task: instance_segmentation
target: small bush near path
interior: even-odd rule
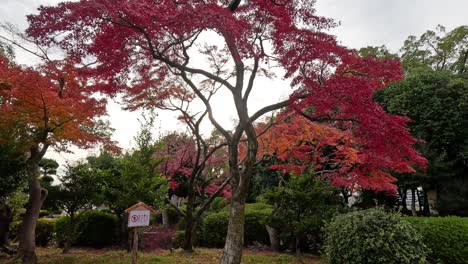
[[[53,248],[39,248],[37,251],[38,254],[39,264],[108,264],[126,264],[131,263],[131,255],[127,251],[121,250],[109,250],[105,249],[101,250],[85,249],[72,249],[69,254],[61,254],[61,249]],[[201,248],[195,250],[195,253],[190,254],[179,251],[171,252],[166,250],[152,253],[139,253],[138,264],[153,264],[157,263],[166,264],[218,264],[222,253],[222,249],[211,249]],[[245,250],[243,256],[242,264],[276,264],[297,263],[296,256],[285,254],[279,254],[271,252],[260,252]],[[317,256],[306,255],[301,258],[303,264],[319,264],[320,260]],[[15,263],[13,259],[3,258],[0,257],[0,263],[11,264]]]

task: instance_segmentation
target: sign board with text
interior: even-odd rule
[[[140,202],[136,204],[125,210],[126,213],[128,213],[128,227],[134,227],[149,226],[150,218],[151,213],[156,211],[154,209],[147,205],[142,202]]]
[[[150,218],[150,212],[149,210],[146,210],[142,211],[131,211],[129,212],[128,227],[134,227],[145,226],[149,226]]]

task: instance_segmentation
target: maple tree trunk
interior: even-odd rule
[[[190,191],[187,201],[187,207],[185,215],[185,227],[184,242],[183,249],[188,252],[193,252],[193,241],[194,223],[193,212],[194,192]],[[189,186],[189,190],[193,190],[192,189],[192,186]],[[193,181],[190,181],[190,185],[193,185]]]
[[[37,257],[35,251],[35,229],[42,205],[47,195],[47,191],[41,187],[39,180],[39,172],[38,159],[33,158],[28,161],[27,168],[27,172],[30,178],[29,187],[29,198],[26,210],[21,227],[19,238],[19,247],[18,254],[22,261],[22,263],[29,264],[37,263]]]
[[[401,199],[402,212],[403,214],[407,214],[408,213],[407,204],[407,189],[405,188],[400,189],[399,187],[398,191],[400,195]]]
[[[164,229],[170,228],[169,227],[169,220],[168,209],[166,208],[164,209],[163,209],[161,214],[162,216],[162,225]]]
[[[270,242],[270,247],[272,251],[279,252],[280,250],[280,241],[279,234],[277,229],[270,226],[266,225],[266,229],[268,233]]]
[[[0,251],[2,251],[8,254],[13,254],[15,253],[13,249],[11,249],[9,245],[8,240],[9,231],[13,216],[13,213],[11,209],[6,203],[2,202],[1,201],[0,208]]]
[[[242,251],[244,239],[245,204],[250,180],[255,164],[258,145],[255,134],[248,134],[253,131],[245,130],[248,137],[248,152],[242,172],[240,170],[238,166],[238,144],[231,144],[229,147],[229,163],[230,173],[232,177],[231,184],[232,191],[231,206],[228,228],[225,244],[222,257],[220,263],[225,264],[240,264],[242,256]]]
[[[195,229],[195,224],[192,217],[190,217],[185,219],[186,223],[185,227],[184,242],[183,247],[184,251],[189,252],[193,252],[193,237]]]
[[[241,261],[243,244],[244,236],[244,227],[245,205],[245,200],[237,194],[233,194],[232,200],[227,234],[223,254],[221,261],[222,264],[239,264]]]
[[[430,216],[430,208],[429,201],[426,189],[423,189],[423,198],[424,202],[423,213],[424,216]]]

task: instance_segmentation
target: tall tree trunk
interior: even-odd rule
[[[190,217],[185,219],[186,223],[185,228],[184,238],[184,242],[183,247],[184,251],[189,252],[193,252],[193,239],[195,231],[195,224],[192,217]]]
[[[194,194],[192,190],[193,186],[193,182],[190,182],[192,186],[189,186],[190,190],[191,190],[188,196],[187,203],[187,208],[185,214],[185,233],[183,249],[188,252],[193,252],[193,244],[194,222],[193,214],[194,198]]]
[[[413,188],[411,188],[412,201],[411,202],[411,208],[412,216],[417,216],[416,208],[415,203],[416,205],[415,189]]]
[[[277,229],[272,227],[268,225],[266,225],[266,229],[268,233],[270,242],[270,246],[271,250],[275,252],[279,252],[280,250],[280,242],[279,233]]]
[[[295,235],[295,250],[296,256],[300,263],[301,255],[301,233],[297,232]]]
[[[14,250],[9,247],[8,237],[11,223],[13,218],[13,213],[11,209],[4,201],[0,202],[0,251],[4,251],[8,254],[14,254],[15,252]]]
[[[41,187],[39,180],[39,168],[38,163],[40,159],[30,158],[27,165],[27,172],[30,178],[29,185],[29,198],[22,224],[19,239],[19,249],[18,254],[24,264],[33,264],[37,263],[37,257],[35,251],[35,229],[42,205],[47,195],[47,191]]]
[[[408,215],[407,202],[407,188],[399,188],[398,191],[400,194],[401,199],[402,213],[406,215],[407,213]]]
[[[166,208],[164,209],[163,209],[161,214],[162,216],[162,225],[164,229],[168,229],[169,227],[169,220],[168,209]]]
[[[418,205],[419,209],[418,211],[421,215],[422,214],[423,208],[423,203],[421,193],[418,189],[416,189],[416,193],[418,201]]]
[[[430,216],[430,208],[428,196],[426,189],[424,187],[423,192],[423,198],[424,202],[423,213],[424,216]]]
[[[238,144],[231,144],[229,147],[229,161],[230,173],[232,177],[231,184],[232,191],[231,206],[228,229],[223,253],[220,264],[240,264],[242,256],[242,252],[244,237],[245,204],[250,180],[255,164],[258,145],[255,135],[249,134],[253,131],[246,131],[248,138],[248,151],[247,157],[244,163],[244,167],[241,172],[238,166]]]
[[[222,258],[221,259],[221,264],[238,264],[241,262],[243,243],[244,237],[245,203],[245,197],[243,198],[238,194],[234,194],[232,198],[228,229],[227,235]]]

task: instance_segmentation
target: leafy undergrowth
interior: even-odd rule
[[[93,264],[97,263],[104,264],[126,264],[131,263],[131,255],[125,251],[121,250],[103,250],[81,249],[72,249],[69,254],[61,254],[61,249],[51,248],[37,248],[39,264],[72,264],[76,263],[83,264]],[[165,264],[217,264],[223,250],[217,249],[211,249],[201,248],[195,250],[195,253],[191,254],[180,251],[171,252],[167,251],[154,252],[150,253],[139,253],[138,263]],[[244,253],[242,263],[266,263],[271,264],[294,263],[298,263],[296,257],[292,255],[269,252],[245,250]],[[302,263],[318,264],[320,261],[318,257],[310,255],[304,255],[301,259]],[[0,263],[17,263],[12,259],[0,258]]]

